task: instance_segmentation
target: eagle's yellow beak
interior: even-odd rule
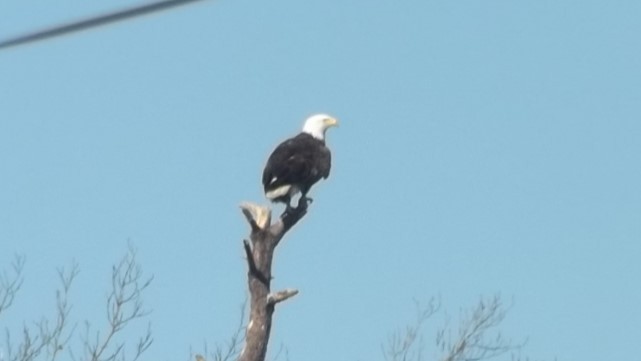
[[[338,127],[339,124],[337,119],[333,118],[329,117],[331,118],[326,118],[324,122],[325,123],[327,127],[333,126]]]

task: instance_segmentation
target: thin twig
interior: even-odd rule
[[[23,280],[22,273],[24,268],[25,260],[24,256],[17,255],[12,263],[12,273],[10,274],[4,270],[0,275],[0,316],[4,310],[5,310],[11,306],[19,289],[21,288]]]
[[[87,322],[84,344],[85,358],[94,361],[110,361],[124,358],[124,342],[114,343],[113,341],[118,333],[130,323],[135,320],[148,316],[150,312],[143,309],[142,302],[142,292],[152,283],[153,277],[143,278],[142,270],[136,260],[136,251],[130,246],[129,251],[118,264],[112,267],[112,288],[106,302],[108,326],[105,337],[101,337],[98,331],[93,342],[89,340],[89,326]],[[133,360],[137,360],[150,346],[153,342],[150,325],[148,325],[146,333],[138,340]]]

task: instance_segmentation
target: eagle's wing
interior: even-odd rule
[[[331,168],[331,153],[328,147],[323,147],[321,152],[320,155],[320,161],[318,162],[319,172],[321,176],[325,179],[329,177]]]
[[[306,149],[304,145],[294,139],[289,139],[278,146],[272,153],[269,158],[263,173],[262,182],[266,190],[273,189],[286,184],[296,184],[308,178],[312,170],[311,168],[312,156]]]

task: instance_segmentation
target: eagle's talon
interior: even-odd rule
[[[287,215],[292,213],[298,208],[293,207],[288,203],[284,212],[283,211],[283,215]]]

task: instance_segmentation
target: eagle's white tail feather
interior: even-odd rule
[[[285,195],[289,192],[292,187],[292,185],[284,185],[274,189],[266,192],[265,195],[268,199],[274,199]]]

